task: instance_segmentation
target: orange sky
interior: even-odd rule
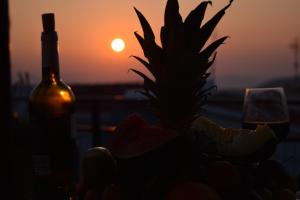
[[[40,48],[41,14],[47,12],[54,12],[56,16],[56,21],[60,44],[60,64],[62,76],[67,83],[82,82],[86,83],[134,81],[139,79],[131,73],[127,72],[129,68],[134,67],[142,69],[136,61],[128,57],[132,55],[142,55],[142,52],[133,34],[136,30],[142,33],[138,20],[134,13],[133,6],[137,7],[146,17],[151,24],[157,36],[159,42],[159,30],[163,23],[163,14],[166,0],[91,0],[87,1],[77,0],[68,1],[56,0],[45,0],[41,1],[31,0],[10,0],[11,22],[11,34],[12,68],[14,81],[18,72],[28,71],[34,81],[40,80],[41,67]],[[275,77],[292,75],[293,71],[292,64],[292,53],[288,46],[296,36],[300,37],[300,0],[236,0],[223,18],[217,31],[218,36],[228,35],[232,37],[218,51],[216,76],[220,88],[233,86],[248,87],[258,82],[263,82]],[[116,53],[111,50],[110,43],[114,37],[120,37],[124,39],[127,45],[125,51],[121,53]],[[179,0],[181,11],[183,17],[201,1],[194,0]],[[213,7],[209,7],[206,19],[225,5],[228,0],[214,0]]]

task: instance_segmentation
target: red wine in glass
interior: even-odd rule
[[[277,87],[279,88],[247,88],[245,92],[244,102],[243,109],[243,116],[242,127],[248,129],[256,129],[257,125],[261,125],[266,124],[273,129],[274,132],[277,137],[278,141],[282,141],[288,136],[289,130],[289,115],[288,110],[285,93],[283,88]]]
[[[243,122],[242,127],[246,129],[251,129],[255,130],[258,125],[263,125],[265,124],[269,126],[274,132],[279,141],[281,141],[285,139],[288,136],[290,124],[288,121],[283,121],[281,122]]]

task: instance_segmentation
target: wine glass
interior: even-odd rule
[[[287,137],[289,130],[289,115],[286,97],[284,91],[283,87],[276,87],[272,88],[246,88],[245,92],[243,108],[243,122],[242,124],[243,128],[251,129],[255,129],[259,124],[266,124],[272,128],[279,141],[283,140]]]

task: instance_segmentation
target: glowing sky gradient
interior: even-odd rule
[[[41,66],[40,49],[41,13],[54,12],[56,16],[56,28],[59,34],[61,74],[65,81],[69,83],[92,83],[136,81],[140,79],[127,70],[133,66],[143,71],[139,63],[128,56],[133,55],[142,55],[142,51],[133,35],[134,31],[142,32],[137,18],[134,13],[133,6],[137,7],[147,18],[155,32],[159,41],[159,32],[163,22],[163,16],[166,0],[79,0],[10,0],[11,26],[12,74],[15,81],[17,72],[23,72],[28,71],[34,81],[40,80]],[[230,36],[225,45],[219,49],[216,64],[216,74],[219,88],[232,87],[247,87],[276,77],[293,75],[293,56],[289,46],[296,36],[300,37],[300,0],[236,0],[227,12],[220,24],[215,35],[219,37],[226,35]],[[190,0],[179,0],[181,14],[185,18],[188,12],[202,1]],[[110,45],[112,39],[117,37],[123,38],[126,43],[126,49],[121,53],[112,52]],[[212,7],[208,8],[206,20],[228,3],[228,0],[215,0]]]

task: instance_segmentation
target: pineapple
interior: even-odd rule
[[[257,129],[257,131],[253,131],[242,129],[225,129],[200,116],[200,112],[202,107],[206,102],[212,91],[217,86],[207,87],[206,84],[207,78],[211,75],[208,71],[216,59],[216,50],[228,37],[222,37],[209,44],[207,42],[217,25],[224,15],[226,10],[231,6],[232,0],[212,18],[202,25],[203,20],[207,6],[213,3],[210,1],[202,1],[183,21],[179,11],[178,0],[168,0],[165,11],[164,21],[164,25],[161,29],[160,40],[161,38],[161,47],[156,43],[154,34],[149,23],[140,11],[135,8],[135,11],[138,17],[144,33],[144,38],[136,32],[134,33],[143,50],[146,60],[137,56],[132,56],[144,65],[152,75],[152,79],[136,69],[130,69],[144,79],[144,90],[140,92],[147,98],[154,109],[155,113],[160,121],[162,127],[176,130],[179,135],[184,137],[188,143],[180,142],[177,146],[188,148],[192,147],[192,152],[200,152],[205,153],[211,156],[217,155],[222,157],[246,160],[255,161],[267,158],[273,154],[276,144],[276,139],[272,130],[267,127]],[[263,151],[268,152],[264,155],[260,155]]]
[[[220,38],[208,45],[206,44],[215,28],[225,13],[226,9],[231,6],[232,0],[212,18],[203,25],[202,24],[207,6],[213,2],[205,1],[201,3],[183,20],[179,12],[178,0],[168,0],[165,11],[164,21],[164,25],[161,29],[160,37],[161,41],[161,47],[156,43],[154,34],[150,25],[146,19],[140,11],[134,8],[143,30],[144,38],[136,32],[134,33],[143,50],[145,56],[147,60],[137,56],[132,56],[143,64],[153,76],[153,80],[143,73],[135,69],[130,69],[144,79],[144,90],[140,92],[148,99],[163,127],[174,129],[181,133],[185,133],[190,127],[192,122],[199,116],[199,112],[208,97],[216,86],[206,87],[206,81],[210,74],[208,70],[215,61],[217,48],[229,37],[225,36]]]

